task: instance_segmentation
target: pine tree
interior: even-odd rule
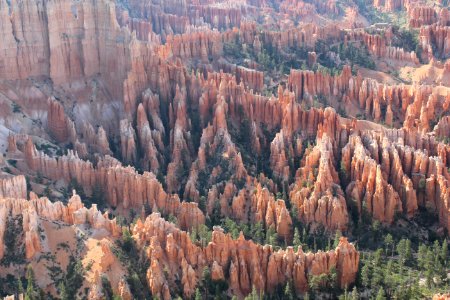
[[[433,279],[434,275],[434,258],[433,251],[430,249],[429,248],[426,255],[425,266],[425,274],[426,280],[428,287],[431,287],[434,283]]]
[[[359,300],[359,294],[357,289],[356,286],[355,286],[352,291],[351,295],[351,299],[354,300]]]
[[[441,246],[438,240],[435,240],[434,244],[433,245],[433,252],[435,256],[439,256],[441,251]]]
[[[400,240],[397,246],[397,251],[400,257],[400,261],[402,265],[404,264],[411,259],[412,255],[411,248],[411,241],[408,239],[403,239],[401,240]]]
[[[226,229],[228,233],[230,233],[233,239],[237,239],[239,237],[240,231],[240,230],[238,226],[234,221],[229,218],[226,218],[224,222],[224,226]]]
[[[430,289],[432,287],[434,283],[433,278],[433,270],[431,268],[427,268],[425,272],[425,276],[427,285]]]
[[[105,203],[105,194],[102,188],[99,183],[95,183],[95,184],[92,191],[91,200],[94,203],[98,204],[100,207],[104,205]]]
[[[131,251],[134,247],[134,241],[130,232],[127,228],[123,227],[122,232],[122,249],[129,253],[131,252]]]
[[[388,255],[388,251],[389,247],[394,245],[394,241],[392,236],[391,234],[387,234],[384,240],[385,248],[386,255]],[[394,254],[394,250],[392,247],[392,257]]]
[[[296,221],[297,221],[298,217],[298,209],[296,205],[292,205],[291,208],[291,212],[290,210],[292,219],[294,221],[294,225]]]
[[[299,246],[301,245],[300,233],[299,232],[298,228],[295,228],[294,233],[293,242],[294,250],[297,251]]]
[[[27,282],[27,287],[25,297],[25,299],[30,299],[30,300],[34,299],[34,293],[35,295],[34,286],[34,273],[32,268],[30,264],[27,268],[26,276]]]
[[[61,282],[58,287],[59,291],[60,299],[63,300],[68,300],[69,298],[67,294],[66,287],[64,283],[62,282]]]
[[[384,275],[383,270],[380,266],[381,265],[375,265],[374,268],[371,281],[371,285],[372,289],[373,289],[382,285],[383,283],[383,279],[385,279]]]
[[[302,235],[302,244],[307,244],[307,233],[306,228],[303,228]]]
[[[340,295],[339,294],[338,300],[348,300],[347,296],[347,292],[345,290],[344,293]]]
[[[272,245],[276,246],[277,244],[277,234],[274,226],[270,226],[266,233],[266,244]]]
[[[339,299],[348,300],[349,300],[349,295],[350,295],[348,291],[347,286],[345,286],[344,293],[339,296]]]
[[[386,299],[384,290],[381,286],[379,289],[376,297],[375,300],[384,300]]]
[[[206,213],[206,200],[205,196],[201,196],[199,200],[198,206],[201,211],[205,213]]]
[[[444,239],[441,250],[440,255],[442,262],[443,260],[444,266],[445,267],[447,267],[449,261],[448,256],[448,246],[447,239]]]
[[[197,288],[196,287],[195,294],[195,300],[202,300],[202,297],[199,289]]]
[[[342,236],[342,234],[340,230],[337,230],[335,234],[335,240],[334,238],[333,248],[334,248],[338,247],[340,240],[340,239]]]
[[[20,278],[18,278],[17,283],[17,290],[19,295],[24,293],[24,291],[22,281]]]
[[[412,257],[411,240],[407,239],[406,238],[405,247],[405,262],[407,262],[411,261]]]
[[[426,258],[428,250],[428,248],[426,245],[422,244],[421,243],[418,249],[417,256],[418,267],[422,270],[425,269],[426,263]]]
[[[202,246],[202,247],[206,247],[206,245],[210,242],[212,234],[209,230],[207,226],[203,224],[202,224],[198,226],[197,233]]]
[[[197,230],[196,228],[192,228],[190,234],[189,232],[189,236],[192,242],[195,243],[197,242],[198,237]]]
[[[253,286],[252,291],[246,298],[245,296],[245,300],[260,300],[260,298],[256,289],[255,286]]]
[[[46,186],[46,187],[43,192],[43,195],[48,198],[50,198],[52,194],[52,192],[49,186]]]
[[[202,283],[203,291],[204,289],[206,299],[208,299],[209,290],[211,285],[211,273],[209,268],[208,267],[204,267],[202,274],[201,285]]]
[[[262,244],[264,240],[263,227],[262,222],[256,222],[253,226],[252,232],[253,238],[256,243]]]
[[[374,254],[373,258],[373,262],[371,263],[375,266],[377,266],[381,265],[382,257],[382,251],[383,253],[382,249],[377,249]]]
[[[219,199],[216,199],[213,204],[213,209],[211,217],[211,220],[212,224],[218,224],[220,223],[221,215],[221,208]]]
[[[393,272],[393,261],[391,260],[389,260],[384,271],[384,281],[386,284],[386,285],[390,286]]]
[[[336,290],[338,286],[338,278],[337,271],[335,267],[332,267],[328,275],[328,281],[329,285],[332,290]]]
[[[287,282],[284,292],[284,299],[286,299],[293,300],[294,298],[294,294],[291,288],[291,286],[289,282]]]
[[[362,286],[366,288],[369,287],[370,283],[370,272],[369,265],[366,263],[365,263],[361,270],[361,282]]]

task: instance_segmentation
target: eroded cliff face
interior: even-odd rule
[[[23,221],[23,226],[25,254],[27,259],[32,259],[40,252],[48,249],[48,238],[42,229],[41,224],[42,220],[51,221],[60,221],[67,224],[79,225],[88,224],[94,229],[103,229],[110,233],[115,238],[122,232],[115,220],[109,220],[107,213],[103,214],[99,212],[95,204],[89,210],[84,206],[79,196],[74,193],[66,206],[61,202],[52,203],[46,198],[38,198],[33,194],[30,201],[18,198],[0,198],[0,213],[2,217],[0,224],[0,259],[2,259],[5,253],[3,238],[4,232],[9,229],[6,228],[8,218],[13,218],[21,214]]]
[[[204,267],[209,267],[214,281],[225,280],[229,283],[230,289],[234,294],[243,296],[251,292],[253,286],[259,291],[271,292],[278,285],[288,281],[293,282],[296,292],[303,293],[308,290],[308,275],[314,275],[327,274],[333,267],[337,270],[340,286],[344,287],[354,281],[358,266],[359,254],[351,243],[342,237],[337,248],[328,252],[304,253],[300,248],[296,253],[291,246],[284,250],[275,251],[269,244],[264,246],[256,244],[252,240],[247,240],[241,235],[237,240],[233,240],[218,227],[213,231],[211,242],[206,246],[201,247],[192,242],[188,234],[178,229],[172,224],[161,218],[159,214],[152,214],[143,222],[139,220],[133,230],[133,236],[138,243],[139,247],[147,247],[146,254],[151,264],[147,272],[147,279],[153,295],[166,299],[170,299],[170,290],[175,281],[174,270],[181,270],[181,281],[184,297],[192,296],[201,277]],[[170,272],[162,272],[165,268]]]
[[[30,192],[24,175],[0,179],[0,242],[9,218],[21,218],[25,258],[31,262],[52,249],[50,223],[82,230],[101,231],[103,235],[87,243],[85,266],[96,260],[87,278],[91,299],[102,299],[102,273],[108,274],[116,293],[127,299],[132,298],[124,267],[118,262],[112,249],[122,228],[94,205],[88,209],[76,194],[65,204],[35,195],[50,189],[49,198],[63,200],[61,189],[76,186],[90,198],[101,193],[105,206],[116,215],[141,216],[133,228],[133,238],[150,264],[145,278],[153,296],[169,299],[178,282],[184,297],[193,297],[204,267],[210,268],[213,281],[226,280],[231,292],[243,298],[252,288],[269,293],[289,281],[298,293],[307,292],[309,275],[327,274],[336,267],[341,288],[354,283],[360,255],[344,237],[334,251],[311,253],[295,252],[291,246],[276,251],[273,245],[259,245],[241,236],[236,240],[210,222],[228,219],[242,225],[260,224],[265,232],[272,230],[286,246],[292,243],[294,232],[300,222],[311,234],[324,228],[329,236],[339,230],[350,236],[354,218],[368,217],[390,227],[399,216],[412,219],[424,210],[435,215],[438,234],[450,230],[449,186],[450,148],[449,143],[450,63],[443,61],[450,53],[447,41],[450,12],[415,1],[386,0],[372,1],[375,7],[387,13],[404,12],[410,27],[419,31],[417,48],[398,41],[400,33],[386,23],[362,30],[368,23],[355,5],[333,1],[198,1],[182,0],[160,1],[66,0],[12,1],[0,0],[0,116],[1,172],[27,175]],[[212,242],[206,245],[191,241],[189,234],[205,226],[212,230]],[[375,63],[372,71],[345,57],[345,50]]]
[[[334,159],[332,145],[328,136],[324,135],[318,142],[318,145],[312,149],[308,149],[301,167],[297,172],[296,181],[290,195],[291,200],[293,205],[297,206],[298,217],[308,223],[313,223],[320,224],[327,228],[344,230],[347,228],[348,216],[346,203],[343,192],[339,184],[339,178],[334,166]]]
[[[204,223],[204,215],[198,208],[196,203],[181,202],[178,195],[170,194],[166,193],[158,181],[153,173],[146,172],[139,174],[132,166],[125,167],[121,166],[120,162],[109,156],[98,162],[95,168],[91,162],[82,160],[73,152],[69,152],[69,154],[58,159],[50,157],[36,150],[30,139],[29,139],[26,146],[25,153],[26,160],[31,169],[39,172],[46,177],[55,180],[63,179],[68,183],[74,180],[82,186],[84,191],[90,195],[95,187],[99,188],[101,192],[112,207],[119,206],[126,209],[132,208],[139,209],[145,205],[152,209],[161,210],[168,214],[172,214],[182,220],[180,224],[184,228],[188,228],[192,226]]]
[[[109,1],[93,1],[74,3],[67,1],[9,1],[3,0],[0,7],[2,16],[2,34],[5,42],[1,44],[4,52],[1,59],[1,69],[0,76],[4,79],[24,79],[31,76],[48,76],[57,84],[67,83],[72,80],[81,79],[101,72],[107,75],[106,71],[114,64],[120,62],[120,56],[115,56],[123,51],[126,37],[117,24],[114,12],[114,4]]]
[[[79,196],[75,192],[66,205],[61,202],[52,202],[45,198],[39,198],[32,192],[30,201],[18,198],[0,198],[0,260],[5,267],[21,259],[22,252],[26,262],[35,270],[35,286],[41,288],[46,292],[54,292],[56,288],[52,280],[52,272],[46,268],[50,264],[54,267],[66,268],[70,260],[78,259],[85,270],[81,283],[89,289],[89,299],[102,299],[106,292],[100,279],[100,275],[111,282],[113,291],[124,299],[131,299],[131,292],[126,279],[127,271],[113,252],[115,240],[122,234],[122,228],[117,224],[116,219],[109,219],[108,213],[101,213],[94,204],[89,209],[84,206]],[[12,239],[15,244],[10,244]]]
[[[21,175],[17,176],[16,176],[8,178],[0,179],[0,198],[16,198],[23,199],[27,198],[27,188],[25,176]]]
[[[310,71],[291,71],[288,89],[278,88],[278,98],[264,97],[247,90],[243,82],[237,83],[236,77],[221,73],[209,73],[206,79],[194,74],[185,73],[177,68],[174,83],[178,82],[171,101],[164,103],[160,96],[149,91],[143,92],[143,102],[137,106],[137,119],[136,126],[126,119],[121,122],[121,156],[124,161],[132,164],[141,163],[147,171],[160,172],[162,166],[167,163],[167,191],[197,202],[201,196],[207,197],[209,210],[214,206],[215,198],[220,195],[221,214],[232,215],[233,199],[245,185],[248,190],[253,185],[253,173],[239,151],[244,144],[235,138],[235,124],[244,120],[249,124],[249,143],[259,158],[265,150],[270,152],[269,159],[274,178],[288,182],[299,176],[289,190],[290,200],[297,204],[300,219],[308,223],[319,223],[330,229],[345,229],[348,219],[345,195],[360,195],[376,193],[376,199],[389,199],[392,203],[380,200],[380,209],[372,211],[373,204],[364,204],[381,221],[392,222],[396,211],[405,212],[411,218],[418,209],[417,199],[421,197],[415,175],[389,171],[390,166],[401,166],[409,170],[412,161],[402,163],[398,149],[381,137],[372,137],[376,143],[380,153],[373,152],[372,182],[367,190],[362,190],[360,183],[367,186],[368,180],[353,174],[352,180],[359,178],[350,188],[337,186],[351,182],[342,183],[336,171],[343,165],[350,166],[352,162],[337,162],[338,157],[352,157],[355,145],[339,149],[349,143],[354,143],[355,138],[349,139],[350,134],[363,135],[359,128],[364,127],[364,122],[342,122],[332,109],[316,109],[304,110],[295,100],[312,101],[315,96],[328,97],[329,101],[344,107],[358,107],[375,121],[384,121],[393,126],[403,124],[404,141],[392,139],[391,143],[405,143],[414,149],[420,150],[425,144],[428,156],[437,155],[440,150],[444,165],[448,163],[446,146],[431,138],[421,142],[435,120],[437,111],[444,112],[449,108],[447,96],[431,86],[417,86],[381,84],[372,79],[363,79],[361,75],[352,76],[349,68],[345,68],[340,75],[332,76]],[[53,179],[63,178],[68,182],[75,177],[89,192],[96,182],[106,189],[107,198],[112,206],[135,207],[146,203],[152,207],[156,202],[139,188],[132,188],[130,193],[131,183],[119,188],[109,180],[101,168],[111,169],[120,165],[116,160],[106,157],[94,169],[89,162],[80,160],[75,152],[56,160],[34,150],[32,144],[28,143],[24,150],[27,163],[31,169],[38,171]],[[120,167],[117,176],[148,182],[152,175],[132,175],[134,171],[129,168]],[[167,111],[169,134],[167,147],[172,151],[168,157],[164,157],[167,129],[157,112]],[[316,137],[318,145],[327,145],[310,153],[305,151],[304,142]],[[205,126],[202,135],[197,141],[191,136],[194,126]],[[271,142],[263,133],[262,127],[277,132]],[[302,161],[300,168],[309,164],[308,171],[298,171],[293,162]],[[174,215],[180,205],[174,203],[168,211]],[[201,113],[193,125],[192,109]],[[435,130],[440,134],[445,123],[444,118]],[[304,206],[305,200],[313,197],[312,205]],[[346,180],[350,180],[351,168],[347,168]],[[378,158],[384,150],[385,163]],[[198,102],[193,102],[193,95],[198,95]],[[407,187],[407,191],[400,191],[402,185]],[[108,153],[108,146],[103,146],[104,152]],[[311,186],[303,187],[309,179]],[[190,174],[184,181],[182,174]],[[138,158],[138,147],[143,156]],[[329,154],[317,155],[315,151]],[[442,217],[442,224],[448,224]],[[185,88],[179,88],[183,84],[187,84]],[[444,208],[442,214],[448,215]],[[399,196],[402,204],[396,200]],[[361,207],[364,201],[358,201]]]

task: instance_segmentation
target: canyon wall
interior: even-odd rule
[[[46,235],[41,233],[42,229],[40,224],[42,220],[55,221],[60,221],[69,224],[73,224],[77,225],[88,224],[94,229],[103,229],[108,231],[112,236],[116,237],[120,235],[121,231],[120,227],[116,224],[116,220],[110,220],[107,213],[103,214],[98,210],[95,204],[89,210],[83,205],[79,196],[74,193],[66,206],[61,202],[51,202],[46,198],[38,198],[33,194],[31,200],[25,200],[18,198],[0,198],[0,216],[3,216],[0,220],[0,261],[5,254],[5,246],[3,242],[4,235],[6,230],[11,230],[7,227],[8,223],[8,219],[21,215],[23,220],[23,226],[25,254],[27,259],[32,259],[41,251],[48,248]],[[21,249],[14,249],[18,251]]]
[[[284,250],[275,250],[269,245],[259,245],[250,240],[246,240],[242,235],[235,241],[219,227],[215,227],[210,244],[201,247],[193,243],[186,232],[181,231],[172,224],[161,218],[159,214],[151,214],[144,222],[139,220],[133,230],[133,236],[141,247],[148,246],[147,256],[150,261],[150,266],[147,272],[147,280],[153,295],[166,299],[170,299],[170,289],[175,279],[175,270],[181,270],[181,283],[184,297],[189,297],[193,295],[205,266],[210,267],[212,280],[227,280],[229,288],[235,295],[244,296],[251,292],[253,287],[262,292],[271,292],[279,285],[289,281],[293,282],[294,288],[297,293],[305,293],[308,289],[308,281],[309,275],[328,274],[333,267],[337,272],[339,285],[343,288],[354,282],[359,263],[359,254],[352,245],[345,238],[341,239],[336,249],[327,252],[305,253],[299,248],[296,253],[291,246]],[[170,270],[164,274],[163,269]]]

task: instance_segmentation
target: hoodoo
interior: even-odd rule
[[[449,285],[450,177],[450,17],[447,1],[391,0],[202,0],[0,0],[0,299],[264,299],[446,299]]]

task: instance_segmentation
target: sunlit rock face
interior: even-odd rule
[[[362,7],[361,1],[227,0],[147,0],[0,0],[0,275],[0,283],[8,275],[24,277],[27,264],[35,270],[36,286],[56,298],[61,292],[55,276],[56,264],[64,273],[71,260],[81,263],[85,271],[80,289],[88,299],[108,299],[114,295],[127,299],[155,297],[162,299],[195,298],[197,289],[204,289],[206,275],[224,295],[241,299],[253,292],[270,295],[288,287],[296,296],[317,291],[316,298],[331,289],[323,278],[333,278],[336,290],[361,286],[358,269],[372,249],[359,248],[362,233],[373,234],[372,227],[387,230],[419,225],[420,239],[443,240],[450,229],[450,47],[450,14],[442,0],[432,4],[413,0],[375,0]],[[329,243],[318,248],[316,239]],[[17,293],[7,287],[2,292]]]

